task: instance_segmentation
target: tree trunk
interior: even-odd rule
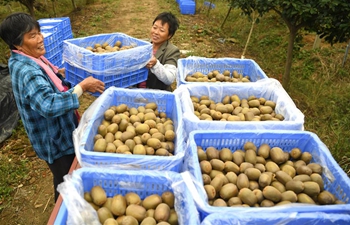
[[[257,20],[258,16],[255,15],[255,12],[253,12],[252,16],[253,14],[252,22],[250,30],[245,46],[242,54],[241,57],[243,59],[245,58],[245,54],[250,40],[253,30],[256,20]]]
[[[212,1],[214,0],[211,0],[208,8],[207,15],[208,17],[210,12],[210,11],[212,7]]]
[[[18,1],[25,6],[28,10],[30,15],[35,18],[34,5],[34,0],[25,1],[23,0],[22,1]]]
[[[54,0],[52,0],[52,5],[53,9],[54,17],[57,17],[56,8],[56,1]]]
[[[31,16],[35,18],[34,6],[32,5],[28,6],[27,7]]]
[[[346,48],[345,53],[343,58],[342,67],[344,67],[346,61],[350,46],[350,40]]]
[[[74,10],[78,9],[77,8],[75,1],[76,0],[71,0],[73,7]]]
[[[294,27],[290,27],[290,32],[288,44],[287,55],[285,70],[285,71],[282,82],[283,87],[288,91],[290,83],[290,75],[292,63],[293,57],[293,53],[294,43],[297,33],[298,30]]]
[[[221,23],[221,27],[222,29],[224,25],[232,9],[232,7],[231,5],[224,20],[222,24]]]

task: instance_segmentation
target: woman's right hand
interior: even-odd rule
[[[153,55],[151,59],[146,65],[147,68],[149,69],[153,67],[154,67],[157,62],[157,58]]]
[[[90,76],[79,83],[79,84],[85,93],[85,91],[94,92],[92,93],[97,92],[101,93],[103,92],[105,88],[105,84],[101,81]]]

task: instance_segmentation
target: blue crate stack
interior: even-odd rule
[[[63,65],[63,57],[62,59],[63,51],[63,41],[69,39],[73,38],[73,35],[71,27],[70,18],[68,17],[61,17],[57,18],[47,18],[39,19],[38,21],[40,25],[41,31],[44,36],[44,42],[46,50],[45,57],[51,62],[55,65],[61,68]],[[54,38],[51,38],[53,34]]]
[[[62,57],[60,57],[61,48],[59,45],[60,36],[59,38],[59,32],[51,30],[43,30],[41,31],[44,37],[44,42],[46,53],[45,52],[45,57],[52,63],[57,66],[61,65]]]
[[[194,15],[196,11],[196,2],[193,0],[177,0],[178,6],[179,4],[180,13],[186,15]]]

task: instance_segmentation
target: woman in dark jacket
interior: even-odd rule
[[[147,81],[139,84],[138,86],[141,88],[146,88],[166,90],[171,91],[171,87],[170,86],[174,81],[176,77],[177,65],[177,61],[180,56],[180,52],[178,48],[170,42],[171,37],[172,38],[179,26],[179,21],[172,13],[168,12],[161,13],[154,19],[150,34],[151,41],[153,45],[153,55],[151,59],[146,66],[149,70],[148,77]]]

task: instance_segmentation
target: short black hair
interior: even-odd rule
[[[159,20],[163,23],[162,24],[168,23],[169,27],[169,36],[170,34],[172,38],[173,36],[178,28],[179,28],[179,21],[177,17],[173,14],[170,12],[162,12],[155,18],[152,24]]]
[[[0,25],[0,36],[9,47],[11,50],[16,49],[15,45],[17,45],[21,46],[23,43],[23,39],[24,35],[33,29],[36,28],[40,31],[40,26],[36,19],[29,15],[29,14],[21,12],[17,12],[10,15],[5,18]]]

